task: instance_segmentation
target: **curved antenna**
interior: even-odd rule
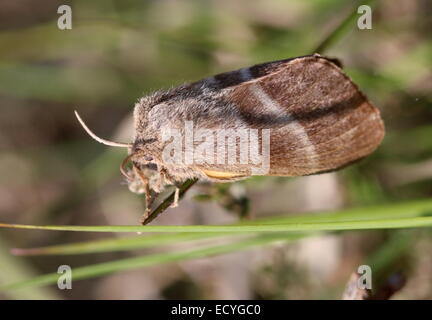
[[[126,167],[128,165],[129,161],[131,161],[133,157],[137,156],[144,154],[143,150],[138,150],[133,153],[129,154],[122,162],[120,166],[120,171],[125,178],[129,181],[131,181],[133,180],[128,173]],[[135,166],[135,165],[132,166],[136,168],[137,169]]]
[[[131,181],[133,180],[129,175],[126,170],[126,167],[128,163],[135,154],[133,152],[132,154],[128,155],[122,162],[120,166],[120,171],[125,178],[129,181]]]
[[[132,144],[130,143],[122,143],[110,141],[99,137],[90,130],[81,118],[76,110],[74,112],[76,117],[82,126],[85,130],[92,138],[100,143],[110,146],[117,147],[123,147],[127,148],[132,147]]]

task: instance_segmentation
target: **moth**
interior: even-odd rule
[[[214,182],[229,182],[244,179],[254,175],[283,176],[301,176],[327,172],[342,168],[371,154],[380,145],[385,133],[384,125],[379,112],[344,72],[338,60],[316,54],[260,64],[213,76],[164,91],[159,91],[139,99],[134,108],[134,135],[131,143],[120,143],[103,139],[95,135],[75,112],[79,121],[89,135],[99,142],[110,146],[127,148],[128,155],[121,165],[121,171],[126,178],[131,191],[145,194],[147,201],[147,216],[153,199],[151,192],[159,193],[166,185],[177,185],[174,206],[178,200],[178,186],[187,179],[196,178]]]

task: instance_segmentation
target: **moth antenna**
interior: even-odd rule
[[[128,163],[135,154],[133,153],[129,155],[122,161],[122,162],[120,166],[120,171],[125,178],[129,181],[133,180],[129,175],[126,170],[126,167]]]
[[[100,143],[110,146],[117,147],[123,147],[127,148],[132,147],[132,144],[130,143],[121,143],[107,140],[99,137],[94,133],[90,130],[81,118],[76,110],[74,112],[76,117],[84,129],[92,138]]]
[[[143,154],[142,150],[138,150],[140,151],[135,151],[135,152],[130,154],[126,157],[125,157],[120,166],[120,171],[123,176],[129,181],[133,181],[132,180],[127,171],[126,167],[131,159],[138,154],[139,155]]]

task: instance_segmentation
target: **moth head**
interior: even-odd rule
[[[140,165],[140,170],[138,171],[133,169],[128,171],[128,179],[127,181],[129,190],[134,193],[139,194],[144,194],[146,191],[146,187],[140,175],[144,176],[145,178],[151,186],[156,186],[158,185],[156,180],[158,179],[157,170],[157,165],[150,163],[146,165]],[[158,192],[161,190],[154,190]],[[155,189],[154,187],[151,189]]]
[[[91,131],[79,115],[77,111],[75,111],[75,115],[80,123],[84,129],[92,138],[98,142],[108,146],[126,148],[128,149],[129,154],[122,162],[120,168],[121,173],[124,175],[129,182],[136,180],[135,175],[131,175],[131,171],[126,168],[129,162],[133,162],[134,166],[139,166],[151,163],[154,157],[147,155],[147,151],[142,147],[153,141],[136,141],[132,143],[115,142],[98,137],[95,133]]]

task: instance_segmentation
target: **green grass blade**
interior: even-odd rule
[[[20,225],[12,225],[2,224],[0,227],[6,227],[28,229],[68,231],[106,232],[195,232],[199,233],[206,232],[214,232],[218,233],[222,232],[235,233],[275,232],[295,232],[318,231],[366,230],[383,229],[411,228],[428,227],[432,226],[432,217],[416,217],[414,218],[388,219],[380,220],[344,221],[323,222],[311,223],[292,223],[273,225],[269,224],[259,225],[216,225],[212,226],[208,225],[182,226],[42,226]]]
[[[112,238],[93,241],[88,241],[69,244],[34,248],[15,248],[10,251],[16,255],[23,255],[27,256],[32,255],[64,255],[75,254],[98,253],[148,248],[152,248],[187,242],[203,240],[203,239],[223,237],[225,238],[230,236],[230,234],[224,233],[169,233],[165,234],[155,234],[147,236],[141,236],[121,238],[116,237]]]
[[[256,220],[248,222],[248,224],[278,224],[299,222],[297,223],[318,222],[348,221],[375,220],[405,218],[425,216],[432,216],[432,199],[423,199],[391,204],[378,205],[353,208],[333,212],[321,213],[309,213],[301,215],[291,216],[277,216],[269,218]]]
[[[16,257],[11,256],[8,252],[9,248],[3,239],[0,238],[0,287],[6,283],[11,282],[20,282],[28,278],[35,277],[36,272],[28,262]],[[23,300],[52,300],[59,299],[60,297],[55,290],[51,290],[47,288],[43,290],[37,290],[31,289],[14,292],[9,292],[6,294],[7,298]]]
[[[262,234],[229,244],[208,247],[185,251],[179,251],[154,254],[119,260],[77,268],[72,269],[72,281],[100,276],[120,271],[131,270],[150,266],[206,257],[224,254],[242,250],[256,246],[265,245],[277,241],[281,241],[294,240],[304,235],[300,234],[289,234],[274,233],[270,234]],[[56,283],[58,279],[59,275],[55,273],[51,273],[33,278],[28,280],[9,284],[0,287],[0,291],[4,291],[42,286]]]
[[[354,23],[355,19],[358,15],[357,12],[357,8],[361,5],[371,5],[376,0],[364,0],[362,1],[357,1],[350,15],[347,16],[316,48],[312,53],[320,53],[322,54],[338,40],[348,29],[352,23]]]
[[[346,210],[331,212],[326,215],[321,216],[278,217],[270,219],[257,220],[250,222],[231,225],[211,225],[165,226],[96,226],[43,226],[8,224],[0,224],[0,227],[26,229],[69,231],[104,232],[191,232],[199,233],[208,232],[225,232],[229,233],[258,232],[319,231],[353,230],[428,227],[432,225],[432,217],[428,217],[432,212],[432,199],[418,201]]]

